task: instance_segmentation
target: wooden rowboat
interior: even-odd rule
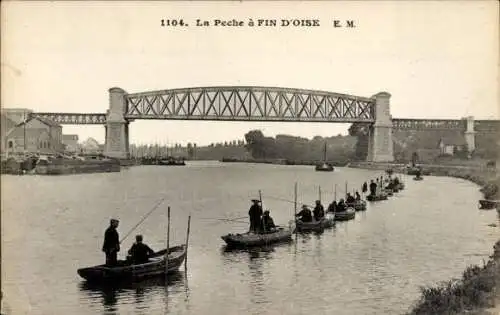
[[[413,180],[418,181],[424,180],[423,179],[423,177],[413,177]]]
[[[349,207],[345,210],[347,211],[336,212],[335,215],[335,220],[338,221],[346,221],[351,220],[355,218],[356,211],[354,208],[350,207]]]
[[[349,207],[353,208],[357,211],[362,211],[366,210],[366,205],[367,205],[366,201],[362,200],[358,200],[352,203],[346,203],[346,206]]]
[[[388,199],[388,196],[385,194],[381,194],[379,195],[368,195],[366,198],[367,201],[372,201],[370,202],[386,200]]]
[[[500,203],[500,201],[494,200],[479,200],[480,208],[483,209],[493,209],[497,207]]]
[[[99,265],[91,267],[83,268],[77,270],[78,274],[83,278],[90,282],[110,283],[115,282],[123,282],[138,281],[147,278],[155,277],[163,275],[164,276],[166,272],[169,273],[177,272],[179,268],[185,260],[187,251],[185,245],[181,245],[179,246],[171,247],[169,250],[168,261],[168,272],[166,269],[166,258],[165,256],[167,249],[160,250],[150,257],[148,262],[141,264],[132,264],[127,261],[118,261],[117,266],[111,267],[104,265]]]
[[[274,231],[266,233],[257,233],[249,232],[251,233],[233,234],[228,234],[220,237],[227,243],[228,246],[235,247],[246,247],[263,246],[282,242],[286,242],[291,240],[292,231],[290,228],[280,227],[276,227],[278,228]]]
[[[334,226],[335,224],[335,218],[333,214],[334,213],[327,212],[325,215],[321,220],[317,221],[313,219],[313,221],[309,222],[303,222],[300,220],[296,220],[295,223],[295,232],[310,232],[312,231],[319,232],[325,229],[326,228],[330,228]]]

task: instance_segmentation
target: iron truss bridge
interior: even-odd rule
[[[458,120],[436,119],[392,119],[393,127],[394,129],[405,130],[426,130],[430,129],[439,130],[448,130],[452,129],[459,130],[466,130],[466,120]]]
[[[106,123],[106,114],[86,113],[33,113],[33,115],[40,117],[49,119],[60,124],[64,124],[68,125],[75,124],[100,124],[102,125]]]
[[[176,89],[130,94],[125,95],[128,105],[128,109],[125,115],[125,119],[159,119],[182,120],[221,120],[244,121],[297,121],[320,122],[374,122],[374,99],[320,91],[284,88],[262,87],[201,87],[195,88]]]

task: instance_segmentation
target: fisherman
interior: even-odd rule
[[[344,201],[344,199],[340,199],[339,203],[337,205],[337,212],[341,212],[346,211],[347,206],[346,205]]]
[[[113,218],[110,221],[110,226],[106,229],[104,237],[104,241],[102,249],[106,256],[106,266],[115,266],[117,263],[117,253],[119,252],[120,248],[119,234],[116,230],[119,224],[119,220]]]
[[[295,215],[303,222],[311,222],[312,220],[312,214],[310,209],[305,205],[303,205],[302,208],[302,210],[298,213]]]
[[[252,201],[253,203],[248,212],[250,219],[250,232],[252,232],[257,233],[259,228],[261,217],[263,212],[262,208],[259,204],[260,200],[253,199]]]
[[[316,200],[316,205],[313,211],[314,217],[316,221],[320,221],[324,216],[324,208],[320,201],[321,200]]]
[[[396,176],[393,180],[393,182],[395,186],[399,186],[400,182],[398,177]]]
[[[362,186],[362,193],[365,194],[368,190],[368,186],[366,180]]]
[[[155,252],[147,245],[143,243],[143,236],[141,235],[136,235],[136,241],[129,250],[128,253],[133,264],[142,264],[148,262],[149,258],[149,256],[153,255]]]
[[[377,184],[373,181],[375,180],[371,180],[370,187],[370,195],[375,196],[376,194]]]
[[[347,203],[350,204],[354,203],[355,201],[354,197],[349,193],[347,193],[346,200]]]
[[[356,191],[355,194],[356,197],[355,198],[356,201],[360,201],[361,199],[361,197],[358,191]]]
[[[330,212],[335,212],[336,210],[337,204],[338,203],[334,200],[329,206],[327,211]]]
[[[260,232],[263,233],[268,233],[273,231],[276,227],[272,218],[271,216],[270,218],[270,212],[269,210],[265,210],[263,214],[260,223]]]

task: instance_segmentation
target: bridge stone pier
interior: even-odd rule
[[[392,131],[393,125],[390,113],[390,94],[386,92],[381,92],[373,96],[375,98],[374,111],[374,116],[375,120],[374,124],[370,126],[369,132],[368,153],[367,160],[373,162],[390,162],[394,161]]]
[[[128,108],[126,97],[126,92],[120,88],[115,87],[110,89],[109,90],[109,110],[107,111],[105,129],[106,133],[105,138],[105,146],[104,155],[114,158],[123,159],[129,159],[129,123],[127,119],[124,118]]]

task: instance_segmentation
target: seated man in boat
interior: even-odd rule
[[[104,237],[104,241],[102,249],[106,256],[106,266],[115,266],[117,263],[117,254],[120,249],[120,244],[118,232],[116,230],[119,224],[119,220],[115,219],[110,219],[110,226],[106,229]]]
[[[270,218],[270,214],[269,210],[265,210],[263,214],[261,219],[260,226],[260,233],[268,233],[274,231],[276,227],[272,218],[271,216]]]
[[[143,236],[141,235],[136,235],[136,241],[129,250],[128,253],[133,264],[142,264],[148,262],[150,256],[154,254],[154,251],[147,245],[143,243]]]
[[[355,194],[356,195],[355,199],[356,201],[360,201],[361,199],[361,197],[358,191],[356,191]]]
[[[346,202],[349,204],[351,204],[355,202],[355,198],[349,193],[347,193]]]
[[[302,208],[302,210],[298,213],[295,215],[303,222],[312,222],[312,214],[309,208],[305,205],[303,205]]]
[[[346,205],[344,201],[344,199],[340,199],[339,203],[337,205],[337,212],[341,212],[346,211],[347,206]]]
[[[337,204],[338,203],[334,200],[329,206],[327,210],[329,212],[335,212],[336,210]]]
[[[394,185],[397,186],[400,184],[399,180],[400,179],[396,176],[393,180]]]
[[[314,218],[316,221],[320,221],[324,216],[325,215],[324,210],[324,208],[320,201],[321,200],[316,200],[316,205],[313,211],[314,217]]]
[[[252,232],[257,233],[260,225],[261,217],[263,213],[262,207],[259,205],[260,201],[260,200],[253,199],[252,201],[253,203],[248,212],[250,219],[250,232]]]
[[[377,184],[373,181],[375,180],[371,180],[370,187],[370,195],[374,196],[375,195],[376,195]]]

